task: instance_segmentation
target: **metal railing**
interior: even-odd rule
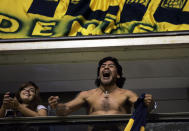
[[[130,119],[131,115],[132,114],[127,114],[123,115],[93,115],[95,116],[89,115],[78,115],[60,116],[54,116],[36,117],[14,117],[0,118],[0,125],[5,124],[28,124],[26,123],[35,124],[70,124],[81,123],[106,122],[126,122]],[[148,122],[174,122],[189,121],[189,112],[179,112],[177,113],[163,113],[149,114],[148,118],[147,119]]]

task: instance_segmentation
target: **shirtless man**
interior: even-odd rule
[[[56,114],[59,116],[67,115],[80,108],[87,104],[87,111],[89,115],[103,115],[122,114],[126,114],[131,113],[131,109],[133,105],[136,101],[138,97],[137,94],[130,90],[124,89],[122,89],[125,79],[122,75],[122,68],[117,59],[112,57],[106,57],[99,61],[97,74],[97,78],[95,82],[98,88],[80,92],[78,96],[74,99],[66,103],[58,103],[59,96],[53,96],[49,97],[48,101],[51,108],[56,109]],[[149,111],[153,108],[154,102],[152,98],[152,95],[148,94],[146,94],[144,100],[145,105],[148,107]]]

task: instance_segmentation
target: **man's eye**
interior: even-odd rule
[[[103,68],[106,66],[104,65],[100,66]]]
[[[109,65],[109,67],[115,67],[113,65]]]

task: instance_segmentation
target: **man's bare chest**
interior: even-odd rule
[[[98,94],[90,96],[87,100],[88,103],[90,108],[96,111],[97,110],[109,111],[110,110],[120,110],[120,108],[122,108],[124,106],[126,99],[127,98],[119,95],[112,94],[100,93],[102,94]]]

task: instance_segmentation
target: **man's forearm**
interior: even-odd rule
[[[64,116],[69,114],[70,112],[69,108],[64,104],[60,103],[62,104],[58,104],[56,108],[56,115],[59,116]]]

